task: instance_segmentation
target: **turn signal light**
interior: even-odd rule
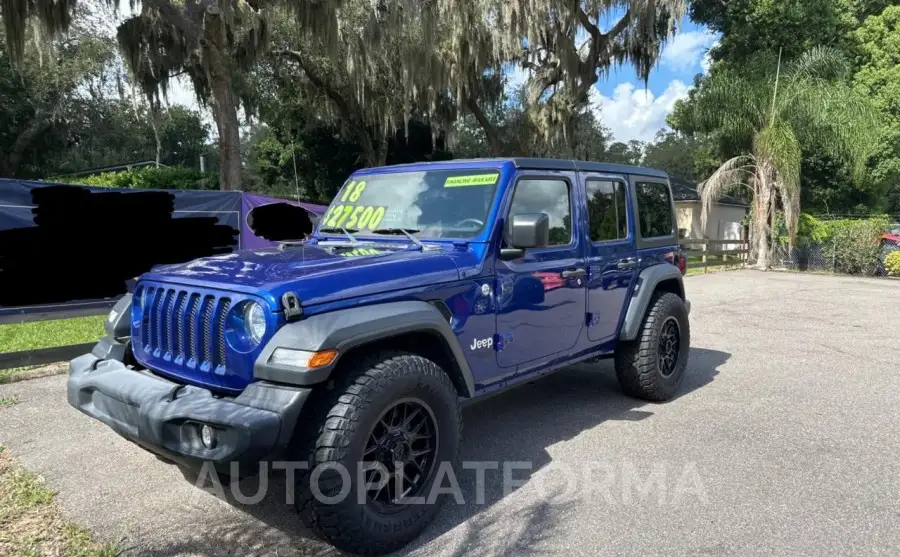
[[[317,352],[310,358],[309,363],[307,367],[312,368],[323,367],[332,363],[337,356],[337,351],[332,349],[333,350],[328,350]]]
[[[271,364],[311,369],[327,366],[335,360],[338,354],[337,350],[331,349],[322,351],[314,352],[284,348],[277,348],[273,353],[269,360]]]

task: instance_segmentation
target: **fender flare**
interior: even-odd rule
[[[413,332],[425,332],[438,338],[454,359],[457,370],[445,370],[450,373],[458,371],[464,387],[463,396],[471,397],[474,393],[474,382],[471,370],[460,345],[445,316],[432,304],[422,301],[399,301],[351,308],[313,315],[281,327],[268,342],[254,363],[254,376],[258,379],[303,386],[313,385],[327,380],[346,352],[359,346]],[[272,353],[279,347],[315,352],[321,350],[336,349],[339,357],[329,365],[321,368],[311,369],[269,363]]]
[[[659,263],[641,270],[630,299],[619,337],[620,341],[630,341],[636,339],[653,294],[659,284],[664,281],[673,279],[677,281],[679,288],[679,294],[684,300],[684,293],[683,278],[679,269],[673,265],[666,263]]]

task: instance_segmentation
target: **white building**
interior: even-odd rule
[[[669,177],[675,202],[677,218],[677,225],[680,238],[689,238],[717,240],[740,240],[745,218],[749,209],[748,204],[739,199],[728,196],[723,196],[712,205],[707,221],[706,231],[701,228],[701,205],[695,184],[672,177]]]

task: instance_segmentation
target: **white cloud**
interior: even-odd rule
[[[685,83],[679,80],[673,80],[658,98],[648,89],[639,89],[632,83],[621,83],[615,88],[612,97],[604,96],[594,87],[589,95],[592,109],[600,119],[601,123],[611,131],[615,140],[625,142],[635,139],[642,141],[652,140],[658,130],[666,127],[665,117],[673,110],[676,101],[687,96],[689,88]]]
[[[675,71],[684,72],[689,71],[704,63],[707,51],[717,42],[717,35],[708,31],[691,31],[675,35],[674,39],[665,46],[660,58],[662,63]]]

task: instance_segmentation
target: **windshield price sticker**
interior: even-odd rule
[[[341,203],[347,203],[345,202],[356,203],[364,191],[367,185],[365,180],[358,182],[352,181],[348,183],[344,190],[344,192],[340,199]]]
[[[361,230],[365,229],[374,230],[378,228],[386,212],[386,207],[382,206],[361,205],[357,206],[349,203],[340,203],[330,209],[323,218],[324,227],[331,228],[338,228],[342,227]]]
[[[350,181],[344,188],[337,205],[331,207],[322,219],[323,227],[332,228],[343,228],[358,230],[374,230],[378,228],[386,212],[386,207],[373,205],[356,205],[365,190],[367,185],[366,180],[358,181]]]
[[[382,253],[381,250],[365,248],[360,248],[338,254],[341,256],[346,257],[354,257],[370,255],[378,255]]]
[[[490,174],[468,175],[464,176],[448,177],[445,182],[444,186],[445,188],[456,187],[479,186],[495,185],[499,178],[499,174],[495,173]]]

